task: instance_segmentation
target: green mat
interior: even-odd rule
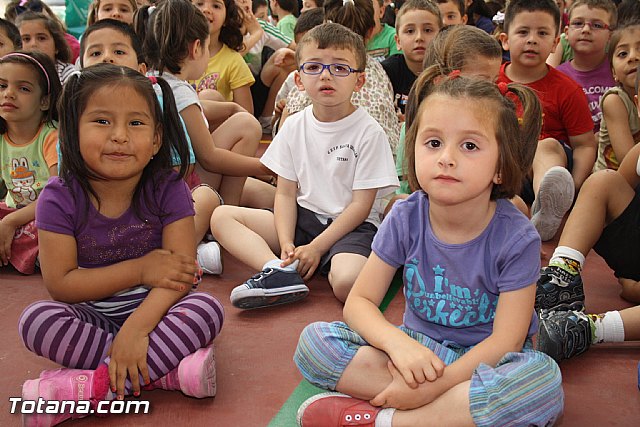
[[[296,425],[296,417],[297,411],[300,406],[305,400],[314,395],[328,391],[314,386],[307,381],[303,380],[295,389],[276,415],[269,424],[269,427],[291,427]],[[402,270],[398,270],[391,284],[389,289],[380,305],[380,309],[383,313],[390,303],[402,287]]]

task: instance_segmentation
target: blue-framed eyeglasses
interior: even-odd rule
[[[310,75],[318,75],[322,73],[325,69],[328,69],[330,74],[334,76],[340,77],[344,77],[348,76],[352,73],[359,72],[363,72],[363,70],[355,69],[346,64],[340,64],[336,63],[332,64],[325,64],[318,62],[305,62],[300,66],[300,70],[304,73]]]
[[[578,19],[569,22],[569,27],[576,30],[583,30],[584,26],[588,24],[592,30],[596,30],[596,31],[609,29],[610,27],[609,25],[601,21],[589,21]]]

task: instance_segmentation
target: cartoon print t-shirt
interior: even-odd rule
[[[58,163],[56,148],[58,137],[58,130],[50,124],[43,124],[32,141],[23,145],[17,145],[9,138],[7,133],[0,135],[0,175],[6,186],[8,191],[5,201],[8,207],[13,208],[23,207],[36,200],[40,192],[45,186],[50,175],[49,168]]]
[[[372,249],[384,262],[394,267],[404,267],[403,278],[406,303],[404,317],[404,326],[422,333],[438,341],[466,347],[477,344],[491,334],[498,300],[500,293],[521,289],[537,282],[540,266],[540,238],[528,219],[506,200],[498,200],[495,214],[486,228],[479,236],[465,243],[459,244],[444,243],[433,234],[429,218],[429,199],[423,191],[417,191],[406,200],[397,203],[382,223],[374,239]],[[529,338],[535,333],[537,328],[537,319],[532,308]]]

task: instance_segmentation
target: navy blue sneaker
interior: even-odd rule
[[[590,346],[593,340],[591,323],[589,316],[579,311],[554,311],[542,310],[539,315],[539,320],[538,333],[536,345],[536,350],[543,352],[553,358],[556,362],[576,356],[586,351]]]
[[[583,284],[580,274],[573,275],[561,268],[556,266],[548,266],[541,269],[541,274],[537,284],[535,303],[536,310],[575,310],[582,311],[584,308],[584,302],[585,298]]]
[[[244,309],[250,309],[290,303],[303,299],[308,295],[309,291],[299,273],[295,270],[284,270],[273,268],[266,268],[246,281],[232,290],[230,298],[233,306]]]

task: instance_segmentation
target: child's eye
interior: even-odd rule
[[[528,31],[526,30],[521,30],[517,31],[517,34],[522,35],[527,35],[528,33]]]
[[[463,145],[463,149],[467,151],[473,151],[477,149],[478,148],[476,144],[472,142],[464,142]]]
[[[110,122],[106,119],[98,119],[94,120],[94,122],[102,125],[108,125],[109,123]]]
[[[133,126],[140,126],[144,124],[142,121],[138,120],[133,120],[129,123]]]
[[[39,36],[37,40],[40,41],[47,41],[48,39],[48,37],[47,37],[43,35],[44,36]]]
[[[115,52],[114,53],[118,55],[126,55],[127,53],[126,51],[120,50],[115,50]]]
[[[94,52],[90,52],[89,55],[91,57],[97,57],[101,55],[101,52],[99,51],[92,51]]]
[[[0,83],[0,89],[6,89],[8,85],[4,83]]]
[[[344,65],[340,64],[333,64],[334,66],[334,70],[339,73],[343,73],[348,71],[348,67]]]
[[[425,142],[426,147],[427,146],[433,148],[438,148],[441,146],[442,142],[436,139],[430,139]]]
[[[616,57],[621,58],[625,58],[627,56],[627,52],[625,51],[619,51],[616,55]]]

